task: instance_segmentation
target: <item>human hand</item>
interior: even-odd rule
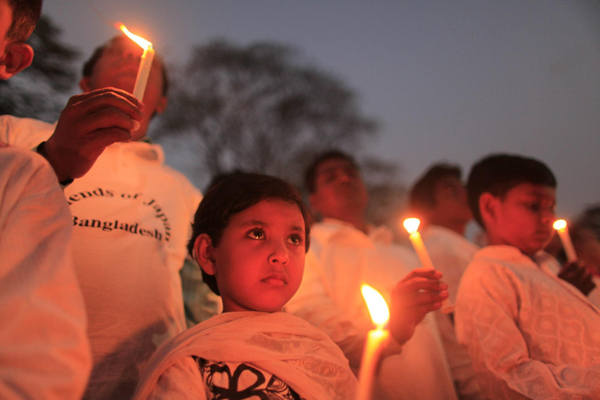
[[[448,298],[448,285],[440,281],[442,277],[442,273],[436,270],[419,268],[412,271],[396,285],[391,294],[391,304],[389,328],[392,335],[399,344],[403,344],[411,338],[417,325],[422,321],[428,312],[434,311],[440,309],[443,301]]]
[[[143,115],[140,110],[144,105],[130,94],[122,90],[114,88],[102,88],[71,97],[61,114],[54,132],[44,145],[43,154],[52,166],[60,182],[69,179],[79,178],[89,171],[97,159],[106,147],[116,142],[125,142],[131,140],[131,134],[139,125],[139,121],[143,119]]]
[[[577,261],[566,262],[558,273],[557,276],[573,285],[578,289],[586,296],[596,287],[592,279],[593,275],[589,272],[582,261],[576,260]]]

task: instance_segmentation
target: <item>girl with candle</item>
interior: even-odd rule
[[[305,254],[309,246],[309,213],[294,188],[280,179],[256,174],[236,174],[222,180],[207,192],[196,214],[189,250],[201,266],[203,278],[210,288],[223,299],[223,314],[214,317],[186,331],[163,346],[150,361],[134,399],[195,399],[236,398],[303,399],[312,400],[343,399],[354,400],[356,395],[356,381],[341,350],[321,331],[299,318],[280,312],[299,287],[303,275]]]

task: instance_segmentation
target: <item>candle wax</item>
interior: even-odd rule
[[[359,374],[359,384],[357,400],[368,400],[372,398],[373,387],[376,377],[377,368],[382,351],[387,345],[390,339],[390,334],[388,330],[378,328],[368,332],[368,334],[363,352]]]

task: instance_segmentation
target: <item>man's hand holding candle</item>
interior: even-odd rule
[[[56,172],[59,181],[78,178],[84,175],[89,170],[106,147],[116,142],[123,142],[131,140],[131,135],[135,128],[144,117],[142,111],[143,105],[131,94],[123,90],[114,88],[101,88],[71,97],[61,114],[54,133],[43,146],[43,150],[39,152],[46,157]]]

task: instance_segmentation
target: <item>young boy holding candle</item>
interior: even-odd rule
[[[556,276],[551,267],[556,261],[542,250],[553,235],[556,179],[546,165],[534,159],[511,155],[492,155],[481,160],[472,168],[467,185],[469,204],[476,220],[486,231],[490,245],[477,252],[464,274],[459,290],[456,307],[456,329],[459,342],[467,347],[481,388],[486,398],[534,399],[565,398],[600,398],[600,313],[577,288]]]
[[[223,299],[223,313],[188,330],[164,345],[151,360],[134,397],[135,400],[158,399],[268,398],[273,399],[355,399],[356,381],[342,352],[324,333],[303,320],[281,312],[282,308],[298,289],[303,275],[305,254],[309,246],[310,216],[298,193],[287,183],[277,178],[254,174],[235,174],[224,179],[209,190],[198,208],[188,249],[201,266],[203,278],[210,288]]]
[[[85,306],[75,273],[71,252],[71,216],[51,166],[40,156],[28,150],[8,146],[0,140],[0,321],[0,399],[50,399],[79,400],[85,388],[91,367],[91,357],[86,332]],[[33,30],[40,16],[42,0],[0,0],[0,80],[8,79],[30,65],[34,51],[25,42]]]

